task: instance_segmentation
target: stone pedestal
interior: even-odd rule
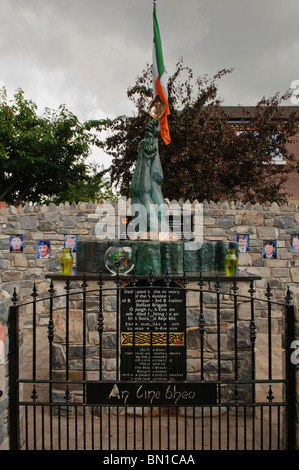
[[[132,241],[118,241],[78,241],[77,248],[76,266],[77,272],[93,273],[106,272],[107,270],[104,262],[105,252],[112,246],[130,246],[133,250],[136,258],[135,269],[137,275],[148,275],[151,270],[154,275],[160,274],[164,274],[168,271],[171,274],[179,274],[197,272],[225,272],[224,260],[227,249],[234,249],[238,252],[237,243],[224,241],[212,242],[207,241],[201,242],[167,241],[136,240]]]

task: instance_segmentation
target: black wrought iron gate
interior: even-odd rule
[[[129,279],[103,280],[102,276],[90,286],[85,277],[80,281],[67,279],[64,289],[58,292],[51,281],[47,298],[40,296],[34,285],[31,302],[20,304],[15,292],[9,318],[10,344],[10,427],[11,449],[37,450],[94,450],[221,450],[294,449],[295,383],[294,366],[290,360],[292,342],[294,338],[294,312],[289,292],[283,302],[273,302],[269,285],[263,299],[256,299],[253,280],[248,287],[246,295],[241,295],[236,279],[224,284],[217,277],[212,289],[205,289],[205,280],[201,276],[197,285],[190,286],[186,278],[171,278],[167,275],[157,283],[151,275],[141,287],[134,275]],[[181,324],[181,314],[176,308],[188,309],[187,324]],[[184,305],[186,295],[193,300]],[[283,346],[281,342],[281,331],[285,333]],[[276,321],[281,322],[279,335]],[[142,290],[144,298],[138,296]]]

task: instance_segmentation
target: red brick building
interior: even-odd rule
[[[285,187],[286,192],[289,194],[289,198],[291,201],[299,203],[299,173],[297,172],[295,173],[291,173],[288,178],[288,180]],[[299,132],[289,141],[288,146],[289,150],[295,157],[298,162],[299,160]]]
[[[299,106],[287,106],[281,108],[284,116],[288,117],[287,116],[294,112],[298,115],[298,133],[294,136],[291,139],[288,143],[288,149],[290,153],[294,155],[295,159],[299,162]],[[223,108],[229,117],[229,122],[234,125],[241,125],[243,119],[243,109],[245,109],[248,114],[248,119],[250,119],[250,113],[254,114],[255,107],[228,106],[224,106]],[[299,172],[294,172],[289,175],[288,180],[285,186],[285,190],[289,197],[289,201],[299,203]],[[275,157],[274,164],[286,164],[280,159]]]

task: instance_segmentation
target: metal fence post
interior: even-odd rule
[[[9,363],[9,428],[10,450],[18,450],[19,446],[19,426],[18,399],[19,395],[17,382],[18,378],[19,364],[19,331],[18,327],[19,307],[15,305],[10,307],[8,320],[9,334],[9,353],[8,357]]]
[[[293,350],[292,344],[295,339],[295,322],[294,305],[287,305],[286,310],[286,376],[287,386],[286,390],[287,412],[287,446],[288,450],[296,450],[296,364],[291,359],[292,354]]]

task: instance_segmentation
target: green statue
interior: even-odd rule
[[[164,200],[162,192],[163,176],[163,172],[160,160],[158,146],[158,138],[160,134],[160,120],[152,120],[146,125],[145,138],[139,143],[138,150],[138,158],[132,180],[131,187],[131,199],[132,215],[139,211],[139,220],[141,217],[141,222],[140,226],[148,232],[159,232],[170,233],[169,226],[165,217],[165,209]]]

